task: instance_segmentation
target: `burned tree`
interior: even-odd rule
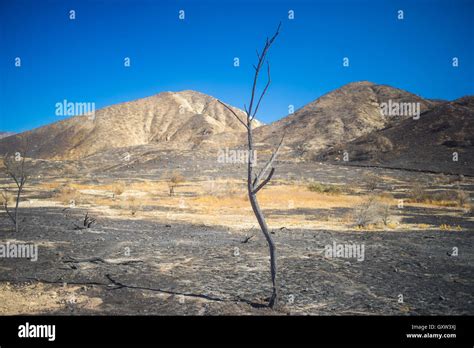
[[[76,230],[80,230],[87,229],[91,228],[91,227],[96,221],[96,219],[92,218],[88,215],[88,213],[87,211],[83,220],[82,226],[78,225],[74,223],[75,227]]]
[[[257,51],[258,64],[253,66],[255,71],[248,110],[244,104],[246,120],[241,120],[234,110],[224,103],[219,101],[222,105],[228,109],[247,130],[247,142],[249,154],[249,158],[247,170],[247,183],[248,195],[251,206],[260,227],[268,244],[270,256],[271,276],[273,291],[269,301],[269,307],[272,308],[277,305],[278,299],[277,264],[277,257],[275,244],[269,230],[264,216],[259,205],[257,198],[257,193],[270,181],[274,174],[275,170],[273,165],[284,138],[284,134],[279,144],[273,152],[270,158],[260,171],[254,171],[253,155],[254,151],[252,123],[258,111],[261,102],[268,89],[271,82],[270,73],[270,66],[266,58],[269,49],[278,35],[281,26],[281,22],[272,38],[267,38],[265,45],[260,53]],[[256,93],[259,75],[262,68],[266,62],[268,80],[257,100]]]
[[[2,193],[4,211],[15,226],[15,232],[19,232],[19,203],[26,183],[28,179],[28,174],[25,165],[25,161],[28,149],[28,143],[26,139],[24,139],[22,149],[14,154],[5,154],[3,160],[3,165],[5,173],[13,180],[16,186],[15,193],[14,208],[9,208],[9,191],[5,188]]]

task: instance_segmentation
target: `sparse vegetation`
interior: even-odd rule
[[[412,202],[423,202],[426,198],[428,194],[427,193],[424,187],[420,183],[416,183],[411,186],[411,187],[409,191],[409,201]]]
[[[81,196],[77,189],[72,186],[73,185],[67,184],[63,184],[56,190],[55,191],[54,198],[56,199],[65,205],[71,206],[75,206],[75,205],[80,203],[81,199],[80,198]]]
[[[4,189],[1,195],[1,202],[2,206],[8,205],[6,206],[11,206],[15,204],[15,198],[10,193],[7,189]]]
[[[428,224],[423,223],[420,223],[416,224],[416,227],[422,229],[427,229],[431,226]]]
[[[371,226],[374,227],[380,225],[380,224],[386,227],[391,227],[395,226],[394,222],[391,220],[392,214],[392,207],[391,203],[387,199],[382,196],[377,196],[372,194],[368,196],[366,200],[359,207],[355,208],[355,222],[358,228],[366,228]]]
[[[460,189],[454,190],[430,191],[423,186],[419,183],[412,186],[409,192],[409,202],[419,203],[423,203],[441,206],[452,207],[462,207],[466,206],[469,202],[470,197],[469,194]]]
[[[380,210],[381,215],[381,219],[384,225],[387,226],[389,225],[391,214],[391,210],[392,208],[390,203],[386,202],[381,202],[380,205],[381,205]]]
[[[392,150],[393,150],[393,143],[386,137],[382,135],[378,134],[375,138],[375,143],[378,149],[382,152],[388,152]]]
[[[112,185],[113,199],[117,198],[115,197],[121,195],[125,190],[125,185],[123,182],[119,181],[120,182],[117,182]]]
[[[141,204],[139,200],[135,197],[131,196],[126,199],[124,203],[125,204],[125,208],[131,212],[129,213],[133,216],[135,216],[137,212],[141,209]]]
[[[441,224],[440,227],[441,230],[444,231],[462,231],[462,229],[460,225],[453,226],[446,224]]]
[[[183,175],[178,171],[174,171],[170,173],[165,173],[164,177],[168,186],[169,192],[169,196],[174,196],[175,190],[176,187],[180,184],[186,181]]]
[[[377,189],[380,179],[374,174],[367,174],[363,177],[363,181],[366,188],[369,192],[375,191]]]
[[[459,188],[456,192],[456,196],[457,200],[459,206],[462,207],[467,206],[470,201],[470,195],[466,192],[460,189]]]
[[[307,186],[310,191],[313,192],[329,194],[339,194],[343,193],[344,189],[345,188],[339,185],[325,184],[319,182],[315,182],[313,183],[312,183]]]
[[[13,208],[10,208],[11,197],[6,189],[2,192],[2,203],[5,211],[9,219],[11,220],[15,227],[15,232],[19,232],[19,205],[24,188],[29,176],[28,170],[25,166],[25,162],[28,150],[28,139],[24,137],[21,150],[12,155],[10,154],[5,155],[2,162],[2,167],[7,176],[14,181],[16,188]]]
[[[86,213],[82,222],[82,225],[78,225],[74,223],[75,229],[79,230],[88,229],[92,227],[92,226],[96,221],[97,220],[91,217],[90,217],[88,213]]]

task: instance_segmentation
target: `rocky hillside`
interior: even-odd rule
[[[195,91],[184,91],[180,92],[165,92],[150,97],[106,107],[95,112],[95,117],[85,116],[76,116],[12,137],[0,140],[0,153],[16,150],[19,146],[21,136],[28,136],[31,156],[41,158],[73,159],[80,158],[105,150],[130,146],[154,144],[159,148],[174,149],[191,149],[204,143],[212,147],[212,136],[227,133],[231,137],[245,130],[232,113],[212,97]],[[239,116],[244,117],[243,110],[232,108]],[[261,123],[256,122],[256,127]]]
[[[329,147],[352,140],[376,130],[384,128],[389,125],[397,123],[410,116],[403,115],[399,116],[388,115],[382,116],[381,109],[382,103],[419,103],[421,113],[439,104],[441,102],[427,100],[408,92],[385,85],[379,85],[366,81],[348,84],[325,95],[308,104],[290,115],[276,122],[259,128],[255,133],[259,142],[274,144],[280,139],[280,135],[285,133],[285,144],[295,150],[295,155],[308,157]]]
[[[397,124],[375,131],[344,144],[339,145],[320,154],[316,159],[334,161],[343,161],[344,150],[348,153],[349,164],[379,165],[400,168],[436,171],[450,173],[474,175],[474,96],[469,96],[454,101],[442,103],[422,114],[419,120],[408,118]]]

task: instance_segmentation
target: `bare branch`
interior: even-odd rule
[[[234,110],[224,103],[219,100],[218,101],[218,102],[228,109],[228,110],[232,112],[232,114],[236,117],[238,121],[248,129],[248,128],[247,124],[244,123],[235,112]]]
[[[257,53],[259,60],[256,69],[255,73],[254,78],[251,95],[249,107],[249,114],[252,114],[256,88],[257,86],[258,76],[263,63],[265,60],[267,52],[271,45],[278,35],[281,26],[281,22],[280,22],[275,33],[271,39],[269,41],[267,37],[266,43],[260,55]]]
[[[18,188],[20,187],[20,183],[18,182],[17,175],[12,171],[7,171],[8,175],[14,180]]]
[[[253,190],[253,194],[257,194],[257,192],[265,186],[271,179],[275,171],[275,168],[272,168],[267,178],[263,181],[262,182],[258,187]]]
[[[96,222],[96,219],[89,217],[88,213],[87,211],[83,220],[82,226],[80,226],[73,222],[73,226],[74,225],[76,230],[82,230],[91,228],[92,224]]]
[[[261,59],[260,56],[259,52],[257,51],[259,50],[256,50],[256,54],[259,61]]]
[[[285,136],[285,133],[282,137],[280,142],[276,149],[273,153],[269,160],[259,173],[255,178],[253,182],[253,186],[255,189],[255,187],[268,170],[272,166],[281,147]]]
[[[251,122],[255,117],[256,115],[261,102],[271,82],[270,70],[270,66],[267,60],[267,74],[268,78],[267,83],[264,88],[257,103],[254,111],[252,116],[251,117]]]
[[[253,235],[249,236],[246,236],[246,238],[240,242],[243,244],[248,243],[250,240],[251,239],[255,236]]]

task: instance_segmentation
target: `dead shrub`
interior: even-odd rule
[[[408,193],[409,197],[409,201],[412,202],[422,202],[426,200],[428,196],[427,192],[423,185],[420,183],[416,183],[411,186]]]
[[[460,189],[459,188],[456,192],[456,199],[459,207],[463,207],[467,205],[470,201],[470,194]]]
[[[354,216],[357,227],[366,227],[370,225],[375,226],[381,224],[387,226],[391,223],[392,207],[391,203],[384,198],[379,196],[373,195],[369,195],[365,201],[358,207],[354,211],[353,217]]]
[[[377,189],[380,179],[374,174],[366,174],[363,178],[364,185],[369,192],[375,191]]]
[[[125,184],[122,182],[117,182],[112,185],[113,198],[115,199],[115,197],[121,195],[125,190]]]
[[[177,171],[170,172],[166,172],[164,175],[164,179],[166,182],[168,186],[169,192],[169,196],[173,196],[175,192],[175,188],[180,184],[184,182],[185,182],[185,177],[178,171]]]
[[[393,144],[387,137],[380,135],[378,135],[375,139],[375,144],[380,151],[383,152],[387,152],[393,150]]]
[[[441,191],[431,192],[424,187],[420,183],[413,185],[409,193],[409,202],[422,203],[432,204],[434,205],[450,207],[463,207],[469,202],[470,198],[468,193],[458,188],[457,190],[445,190]]]
[[[135,216],[138,211],[141,210],[142,206],[140,200],[135,197],[131,196],[122,202],[122,209],[128,210],[132,216]]]

